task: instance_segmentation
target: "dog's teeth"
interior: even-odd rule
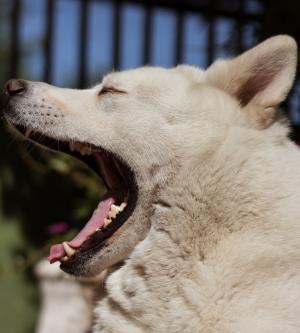
[[[113,211],[109,211],[108,216],[109,218],[114,219],[117,215],[117,213]]]
[[[111,218],[115,218],[120,211],[119,207],[115,205],[111,205],[110,210],[108,214],[108,217]]]
[[[107,218],[104,219],[104,223],[103,227],[105,228],[112,222],[110,218],[109,219]]]
[[[75,143],[73,146],[74,151],[75,149],[82,155],[91,155],[92,151],[91,148],[86,145],[79,143]]]
[[[92,153],[92,148],[84,144],[80,143],[69,142],[69,146],[72,153],[75,150],[79,152],[82,155],[91,155]]]
[[[60,262],[64,262],[68,260],[69,257],[68,256],[64,256],[64,257],[60,259]]]
[[[28,138],[29,138],[30,134],[31,134],[32,130],[28,128],[27,130],[26,128],[25,137]]]
[[[66,242],[63,242],[63,246],[66,253],[68,257],[70,257],[75,254],[76,250],[75,250],[69,246]]]
[[[87,147],[86,146],[84,154],[87,155],[91,155],[91,149]]]
[[[127,205],[128,204],[124,202],[120,205],[119,209],[120,207],[120,211],[123,211]]]
[[[112,204],[110,208],[111,211],[116,212],[117,215],[121,210],[119,206]]]
[[[124,202],[125,206],[124,205],[122,206],[123,205],[120,206],[112,204],[110,208],[110,210],[108,214],[108,217],[111,218],[116,218],[117,215],[125,208],[126,204]]]

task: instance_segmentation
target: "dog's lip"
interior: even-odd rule
[[[131,189],[130,198],[128,204],[122,213],[116,217],[112,223],[107,226],[104,230],[97,230],[86,239],[80,246],[73,255],[66,260],[61,261],[61,268],[66,271],[68,271],[67,268],[73,265],[81,264],[84,259],[93,255],[94,254],[99,252],[102,248],[112,244],[111,238],[117,230],[121,232],[122,227],[128,220],[131,216],[136,206],[137,202],[138,189],[136,185]],[[110,196],[107,193],[106,196]]]
[[[132,211],[134,210],[137,203],[137,199],[129,201],[129,206],[125,209],[122,215],[122,219],[125,221],[118,227],[116,223],[110,224],[103,234],[100,230],[95,232],[90,238],[86,240],[76,252],[75,254],[70,257],[65,261],[61,261],[60,268],[64,271],[68,273],[73,274],[75,268],[82,264],[84,261],[89,260],[94,256],[101,252],[101,250],[105,248],[113,245],[115,239],[114,237],[113,241],[111,236],[115,236],[117,230],[118,236],[123,232],[127,225],[128,221],[132,215]]]
[[[82,155],[76,151],[71,151],[67,140],[59,140],[59,143],[54,139],[22,126],[16,126],[16,128],[29,140],[45,148],[55,151],[66,153],[82,161],[97,173],[103,180],[107,188],[110,189],[101,200],[101,201],[110,196],[113,191],[116,202],[120,202],[125,193],[122,191],[117,191],[118,185],[121,180],[122,184],[121,188],[127,188],[128,192],[128,203],[124,211],[115,218],[113,222],[106,227],[105,230],[99,230],[94,232],[89,238],[84,241],[73,255],[66,261],[62,262],[63,267],[68,261],[73,264],[85,258],[87,253],[91,253],[97,248],[99,252],[103,246],[106,246],[107,242],[114,233],[126,222],[133,212],[137,202],[138,192],[138,188],[133,171],[127,164],[114,154],[92,144],[88,144],[90,148],[93,152],[105,157],[108,159],[111,157],[117,165],[117,168],[114,164],[115,170],[118,169],[119,175],[119,179],[107,179],[110,177],[105,176],[103,171],[99,171],[99,165],[103,164],[103,158],[95,160],[92,155]],[[87,143],[81,142],[76,142],[84,146]],[[105,163],[110,163],[107,160]]]

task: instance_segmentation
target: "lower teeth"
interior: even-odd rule
[[[94,231],[97,231],[105,229],[112,221],[112,219],[116,218],[116,216],[124,210],[127,205],[128,204],[124,202],[119,206],[112,204],[108,216],[108,217],[104,219],[104,225],[100,228],[98,228]],[[77,251],[71,247],[69,246],[67,242],[63,242],[63,246],[66,253],[66,257],[65,255],[61,260],[61,261],[65,261],[69,259],[68,258],[74,255]]]

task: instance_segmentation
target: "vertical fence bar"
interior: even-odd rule
[[[210,16],[208,19],[208,30],[207,35],[208,33],[207,40],[207,66],[208,66],[213,62],[214,58],[214,52],[215,34],[215,21],[213,16]]]
[[[79,74],[78,87],[81,88],[85,87],[87,82],[86,81],[87,65],[88,43],[88,12],[89,0],[80,0],[80,9],[79,38],[79,44],[78,42],[79,48]]]
[[[45,12],[46,20],[45,45],[44,48],[45,58],[44,69],[43,80],[50,83],[52,82],[52,66],[53,62],[52,57],[53,39],[54,30],[53,32],[54,22],[54,16],[55,6],[56,0],[47,0],[46,7],[46,14]]]
[[[213,62],[215,53],[215,25],[216,23],[214,9],[215,11],[215,1],[217,0],[211,0],[209,3],[208,13],[207,18],[207,23],[208,27],[207,34],[207,66],[208,66]]]
[[[175,65],[180,64],[182,63],[183,57],[184,34],[184,14],[182,10],[178,10],[176,13],[176,25],[175,30],[176,28],[175,35],[175,39],[176,37],[175,44],[175,59],[174,63]]]
[[[20,48],[20,34],[19,36],[20,28],[20,19],[21,5],[20,0],[14,0],[13,3],[12,7],[11,26],[11,42],[10,59],[10,63],[9,76],[12,77],[17,77],[19,73]]]
[[[151,61],[151,56],[152,36],[153,14],[152,6],[148,5],[147,5],[145,8],[144,25],[144,33],[143,37],[144,41],[143,46],[143,63],[144,65],[148,65]]]
[[[113,68],[117,70],[120,69],[120,61],[121,57],[120,53],[121,49],[121,40],[120,36],[121,22],[121,11],[122,7],[119,1],[120,0],[114,0],[113,3],[113,17],[112,21],[113,37]]]
[[[244,23],[245,23],[242,16],[243,15],[244,7],[244,0],[239,0],[239,10],[238,8],[236,23],[237,27],[236,32],[237,33],[236,40],[236,52],[237,54],[242,52],[244,48]]]

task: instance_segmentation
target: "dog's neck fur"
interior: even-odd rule
[[[157,218],[152,219],[154,224],[164,225],[164,228],[184,245],[192,233],[199,236],[197,251],[202,255],[210,251],[211,247],[228,234],[241,231],[245,228],[251,229],[256,228],[262,230],[271,226],[275,218],[279,222],[287,219],[287,211],[293,206],[300,206],[299,181],[293,178],[293,185],[290,177],[298,172],[294,164],[286,165],[286,161],[293,156],[300,166],[299,152],[296,147],[287,137],[287,128],[279,124],[275,124],[273,128],[263,132],[251,129],[247,129],[238,127],[230,129],[222,145],[212,154],[203,159],[193,160],[193,165],[187,164],[178,175],[177,180],[161,197],[158,201]],[[239,152],[248,151],[247,155]],[[169,210],[170,218],[166,218]],[[272,156],[267,152],[272,151]],[[166,217],[161,218],[161,213]],[[177,228],[173,228],[176,222]]]
[[[264,132],[232,127],[220,148],[203,161],[199,160],[183,167],[167,190],[159,194],[152,219],[152,229],[144,241],[139,244],[126,264],[108,279],[108,296],[96,312],[101,315],[98,324],[99,331],[107,332],[108,327],[118,328],[112,324],[112,320],[127,320],[125,331],[147,332],[145,331],[190,332],[188,316],[195,318],[199,332],[226,332],[226,320],[210,320],[207,315],[222,318],[217,300],[219,292],[226,294],[226,288],[222,285],[221,292],[217,283],[223,283],[222,275],[227,274],[226,283],[240,283],[239,274],[249,274],[250,289],[262,287],[256,280],[255,269],[248,272],[247,267],[266,265],[263,270],[264,282],[274,278],[273,261],[280,263],[278,270],[283,274],[287,261],[300,249],[292,248],[293,241],[288,245],[282,243],[279,256],[272,242],[277,237],[276,230],[280,229],[281,237],[286,238],[285,227],[293,231],[293,222],[286,221],[297,215],[300,219],[300,198],[299,189],[300,183],[290,176],[297,171],[295,165],[300,165],[299,151],[287,138],[287,130],[279,124]],[[216,262],[215,255],[216,251],[224,252],[227,261]],[[260,246],[267,236],[270,242],[270,248]],[[238,272],[230,268],[236,261],[241,267]],[[298,162],[286,165],[285,159]],[[239,154],[239,150],[248,151],[248,155]],[[152,300],[156,307],[148,307]],[[295,240],[300,235],[295,229]]]

